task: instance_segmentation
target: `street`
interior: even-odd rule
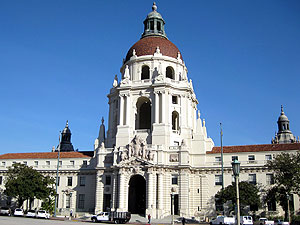
[[[72,225],[77,224],[79,223],[75,220],[73,221],[65,220],[64,221],[58,220],[52,220],[40,219],[30,218],[20,217],[16,217],[10,216],[12,217],[4,216],[0,216],[0,225],[51,225],[62,225],[60,224],[67,225]],[[91,222],[81,222],[80,220],[80,225],[88,224],[90,225],[93,223]]]

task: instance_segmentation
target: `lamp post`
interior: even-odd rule
[[[58,195],[57,197],[58,187],[58,182],[59,168],[60,152],[60,139],[61,133],[60,131],[59,140],[59,144],[57,148],[58,154],[57,166],[56,177],[56,188],[54,208],[54,217],[56,217],[57,203],[58,198],[57,200]]]
[[[174,225],[174,193],[172,189],[171,194],[171,209],[172,213],[171,211],[172,217],[172,225]]]
[[[237,225],[240,225],[240,212],[239,195],[239,179],[240,167],[240,163],[239,161],[235,159],[233,163],[232,161],[232,165],[233,173],[235,178],[236,188],[236,198],[237,214]]]

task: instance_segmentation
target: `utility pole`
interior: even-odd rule
[[[60,152],[60,145],[61,137],[61,133],[60,131],[59,138],[59,142],[58,146],[56,150],[58,151],[58,155],[57,159],[58,157],[57,164],[56,179],[56,187],[55,200],[54,213],[54,217],[56,217],[57,203],[57,198],[58,186],[58,182],[59,168]]]

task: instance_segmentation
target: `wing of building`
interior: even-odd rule
[[[188,77],[187,68],[183,60],[183,55],[177,47],[168,39],[165,30],[165,22],[154,3],[152,10],[144,21],[144,31],[140,39],[129,49],[121,69],[121,80],[116,76],[108,95],[109,105],[108,130],[105,130],[103,118],[98,137],[95,139],[94,151],[75,151],[71,142],[71,133],[68,123],[63,131],[60,144],[52,152],[8,154],[0,155],[0,188],[4,188],[5,175],[7,168],[17,162],[25,163],[43,173],[55,177],[58,163],[59,165],[58,204],[59,213],[63,215],[68,214],[71,209],[77,213],[91,213],[110,210],[123,211],[129,211],[134,214],[150,214],[152,218],[162,218],[172,214],[171,204],[173,199],[175,214],[187,217],[200,216],[207,217],[214,216],[218,209],[213,196],[222,188],[221,157],[221,147],[215,147],[212,139],[208,137],[205,122],[197,108],[198,101],[194,92],[192,81]],[[272,144],[237,146],[227,146],[223,147],[224,163],[224,187],[232,183],[232,160],[237,159],[241,162],[241,170],[240,179],[266,186],[272,185],[274,175],[265,166],[267,161],[272,159],[277,153],[300,151],[300,145],[289,129],[289,122],[282,109],[278,123],[279,131]],[[274,203],[267,203],[264,211],[281,214],[280,208],[274,208]],[[10,204],[11,198],[2,198],[1,205]],[[299,209],[299,199],[294,197],[295,209]],[[35,200],[33,207],[40,207],[42,202]],[[60,151],[60,159],[57,158]]]

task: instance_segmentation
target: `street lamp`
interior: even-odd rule
[[[239,179],[240,167],[240,163],[236,158],[232,163],[233,174],[234,174],[236,186],[236,198],[237,214],[237,225],[240,225],[240,212],[239,195]]]
[[[172,225],[174,225],[174,196],[175,194],[173,188],[171,190],[171,208],[172,206],[171,210],[172,212],[171,211],[172,217]]]
[[[55,198],[54,209],[54,217],[56,217],[57,204],[58,200],[57,198],[58,196],[57,197],[58,189],[58,182],[59,176],[58,178],[59,173],[59,169],[60,153],[60,149],[61,133],[60,131],[59,140],[59,145],[57,147],[58,156],[57,157],[57,164],[56,179],[56,184],[55,182],[56,188]]]

